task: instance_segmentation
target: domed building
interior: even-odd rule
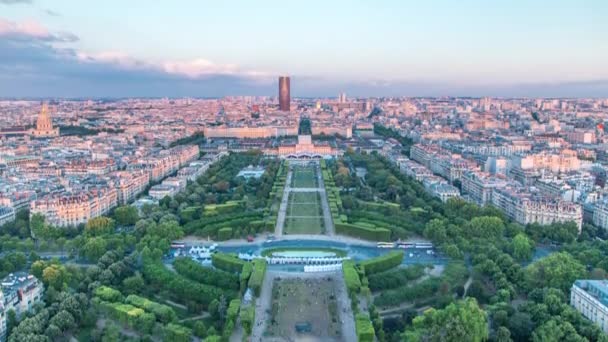
[[[42,108],[37,120],[37,124],[35,129],[32,132],[33,137],[44,138],[51,137],[55,137],[59,136],[59,128],[54,128],[52,122],[51,116],[48,112],[48,107],[46,103],[42,105]]]

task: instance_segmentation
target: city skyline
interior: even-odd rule
[[[390,1],[372,5],[359,2],[285,4],[272,1],[211,4],[190,2],[174,5],[145,6],[135,1],[127,5],[111,2],[99,7],[72,1],[4,0],[0,2],[0,71],[0,94],[4,97],[217,97],[229,95],[275,95],[277,75],[288,74],[293,78],[292,97],[335,96],[340,90],[356,96],[490,96],[513,97],[600,97],[608,95],[608,46],[605,42],[608,24],[600,19],[607,5],[599,1],[586,1],[582,4],[541,1],[530,4],[520,1],[488,7],[479,1],[469,1],[455,5],[445,1],[434,1],[428,4],[406,4]]]

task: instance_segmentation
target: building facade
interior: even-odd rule
[[[608,283],[604,280],[576,280],[571,289],[571,297],[570,301],[571,305],[585,317],[599,326],[604,333],[608,333]]]
[[[281,111],[290,112],[290,78],[287,76],[280,76],[279,79],[279,108]]]

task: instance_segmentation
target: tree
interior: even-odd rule
[[[532,336],[532,342],[557,341],[580,342],[588,341],[578,334],[570,322],[560,320],[559,322],[555,319],[551,319],[535,329]]]
[[[445,309],[437,310],[432,308],[424,312],[422,316],[416,317],[413,321],[412,327],[406,330],[402,338],[407,341],[440,341],[453,342],[468,341],[477,342],[486,341],[489,336],[488,324],[486,314],[478,305],[476,300],[472,298],[467,299],[450,304]]]
[[[65,310],[61,310],[54,316],[49,320],[50,324],[55,325],[63,332],[65,332],[75,327],[76,323],[74,318],[72,314]]]
[[[124,279],[122,283],[123,285],[123,292],[126,294],[132,294],[137,293],[146,286],[142,277],[138,272],[136,275],[129,277]]]
[[[528,313],[521,312],[517,312],[512,315],[508,322],[508,327],[511,333],[513,339],[517,341],[528,341],[534,327],[534,324],[531,317]]]
[[[107,243],[103,238],[99,237],[94,237],[88,239],[82,250],[84,255],[88,260],[95,261],[101,257],[105,253],[107,249]]]
[[[134,225],[138,221],[139,217],[137,210],[134,206],[126,205],[125,206],[121,206],[115,209],[114,213],[114,217],[116,221],[119,225],[127,226]]]
[[[95,236],[107,234],[111,233],[114,227],[114,220],[108,217],[100,216],[101,217],[96,217],[89,220],[85,226],[85,232],[91,236]]]
[[[575,280],[583,278],[586,274],[585,267],[567,252],[559,252],[550,255],[531,264],[525,270],[525,280],[526,284],[529,289],[551,287],[559,289],[567,293]]]
[[[520,261],[525,261],[529,260],[532,256],[534,246],[532,241],[523,233],[519,233],[513,238],[512,242],[513,254],[514,258]]]
[[[502,326],[497,329],[496,333],[496,337],[495,341],[498,342],[510,342],[514,341],[511,338],[511,333],[508,328]]]
[[[43,269],[42,275],[42,279],[45,284],[52,287],[57,290],[60,290],[67,281],[67,272],[64,266],[52,264]]]
[[[504,223],[499,217],[489,216],[474,217],[470,222],[465,228],[467,233],[471,236],[475,237],[492,238],[496,238],[502,236],[505,228]]]

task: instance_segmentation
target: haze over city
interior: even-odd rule
[[[608,3],[600,0],[570,1],[502,1],[489,4],[482,0],[452,1],[438,0],[421,2],[401,1],[223,1],[219,2],[199,1],[159,2],[110,0],[94,4],[84,1],[52,0],[2,0],[0,6],[0,89],[3,97],[127,97],[131,96],[172,97],[188,96],[211,97],[230,95],[273,95],[277,75],[289,73],[297,82],[292,91],[295,97],[332,96],[341,90],[355,96],[492,96],[597,97],[608,94],[608,23],[605,19]]]
[[[204,1],[82,0],[0,0],[0,342],[563,342],[608,342],[608,2],[597,0],[429,1],[297,0]]]

